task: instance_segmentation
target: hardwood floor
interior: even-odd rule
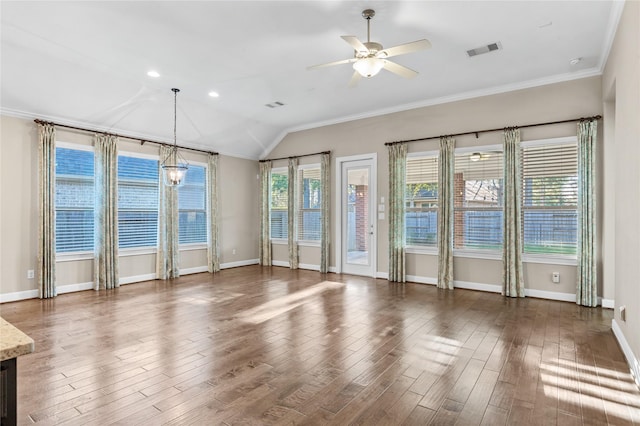
[[[208,274],[190,275],[170,282],[154,281],[124,286],[114,291],[66,294],[50,300],[31,300],[1,305],[1,316],[34,338],[37,352],[18,359],[18,424],[143,425],[263,424],[496,425],[502,424],[619,425],[640,424],[640,395],[610,328],[612,311],[532,298],[513,300],[494,294],[462,290],[444,291],[429,285],[389,283],[381,280],[306,271],[252,266]]]

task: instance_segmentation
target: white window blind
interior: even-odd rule
[[[407,157],[405,201],[406,205],[405,218],[406,241],[407,245],[437,247],[438,169],[438,157],[434,155],[428,156]]]
[[[285,169],[275,169],[271,171],[270,202],[270,216],[271,238],[276,239],[288,239],[288,171]]]
[[[179,230],[179,244],[207,243],[206,195],[206,167],[194,165],[189,165],[184,185],[178,188]]]
[[[321,198],[322,196],[320,188],[320,167],[316,168],[303,168],[298,171],[299,187],[299,205],[297,222],[298,224],[298,240],[309,241],[319,241],[321,237]]]
[[[454,194],[454,249],[475,249],[496,250],[501,249],[503,240],[503,153],[496,150],[484,150],[479,147],[477,152],[473,153],[468,152],[455,154]]]
[[[132,248],[153,247],[157,246],[158,204],[158,160],[119,155],[118,160],[118,224],[119,248]]]
[[[56,147],[55,180],[55,215],[56,253],[82,252],[93,251],[94,239],[94,155],[93,151]]]
[[[575,143],[522,147],[522,176],[524,253],[575,254],[577,238],[577,203],[578,191],[577,160],[577,147]]]

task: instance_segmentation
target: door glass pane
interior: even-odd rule
[[[369,265],[370,224],[369,211],[369,168],[354,168],[347,171],[348,182],[347,187],[347,263],[362,265]]]

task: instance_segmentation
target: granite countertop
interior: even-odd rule
[[[34,351],[34,340],[2,318],[0,316],[0,361],[2,361],[30,353]]]

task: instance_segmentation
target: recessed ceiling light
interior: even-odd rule
[[[218,93],[214,91],[210,91],[208,94],[210,97],[217,98],[219,97],[219,94]]]
[[[156,78],[160,77],[160,75],[157,71],[153,70],[149,71],[148,70],[147,75],[150,77]]]
[[[582,58],[574,58],[570,60],[570,65],[577,65],[580,61],[581,63]]]

